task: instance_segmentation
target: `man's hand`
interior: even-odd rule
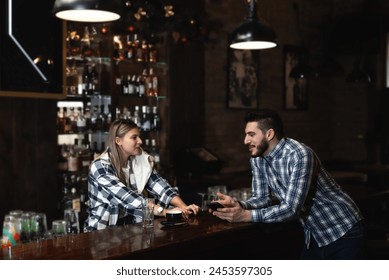
[[[227,195],[225,195],[221,193],[216,193],[219,199],[215,201],[218,202],[225,206],[225,208],[220,208],[216,211],[214,211],[210,210],[210,211],[213,215],[230,222],[248,222],[251,220],[251,216],[249,211],[242,208],[238,202],[231,197]]]

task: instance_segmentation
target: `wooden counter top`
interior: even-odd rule
[[[163,227],[160,222],[165,219],[155,219],[154,228],[143,229],[141,224],[113,227],[103,230],[75,235],[68,235],[64,237],[23,244],[10,248],[3,248],[0,254],[0,259],[58,259],[62,260],[69,259],[237,259],[237,257],[230,254],[232,246],[239,246],[242,252],[239,257],[246,258],[251,257],[269,259],[275,259],[296,258],[301,245],[299,243],[302,234],[292,226],[284,224],[277,224],[273,225],[257,223],[229,223],[219,219],[204,211],[199,216],[192,218],[186,226],[178,227]],[[293,249],[285,247],[285,244],[292,244]],[[296,240],[299,242],[291,242],[291,238]],[[256,248],[260,246],[260,254]]]

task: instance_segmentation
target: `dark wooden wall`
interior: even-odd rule
[[[57,209],[58,191],[56,181],[56,143],[57,139],[56,134],[56,100],[51,100],[24,98],[8,98],[2,97],[0,100],[0,221],[2,221],[5,214],[11,210],[18,209],[28,211],[45,212],[49,221],[56,217],[57,213]]]

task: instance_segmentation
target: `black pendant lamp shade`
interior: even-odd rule
[[[55,16],[64,20],[83,22],[107,22],[117,20],[120,18],[120,9],[121,5],[119,0],[55,0],[54,6],[52,11]]]
[[[247,16],[244,22],[239,25],[232,33],[230,37],[230,47],[234,49],[252,49],[254,50],[272,48],[277,45],[276,40],[276,35],[273,29],[268,25],[258,20],[256,14],[255,7],[256,9],[256,0],[247,0],[247,4],[248,12]]]

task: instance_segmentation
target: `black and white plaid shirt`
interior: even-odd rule
[[[85,222],[84,229],[85,232],[103,229],[109,226],[116,225],[119,217],[119,211],[126,216],[131,215],[134,223],[141,222],[142,218],[141,204],[144,196],[138,193],[133,172],[131,168],[126,169],[129,173],[129,186],[124,185],[115,174],[115,170],[108,157],[108,153],[104,153],[101,157],[97,159],[91,164],[88,179],[89,215]],[[178,195],[175,189],[170,186],[154,169],[145,187],[150,196],[154,196],[159,205],[163,207],[167,207],[174,196]],[[127,166],[131,166],[130,160]]]

